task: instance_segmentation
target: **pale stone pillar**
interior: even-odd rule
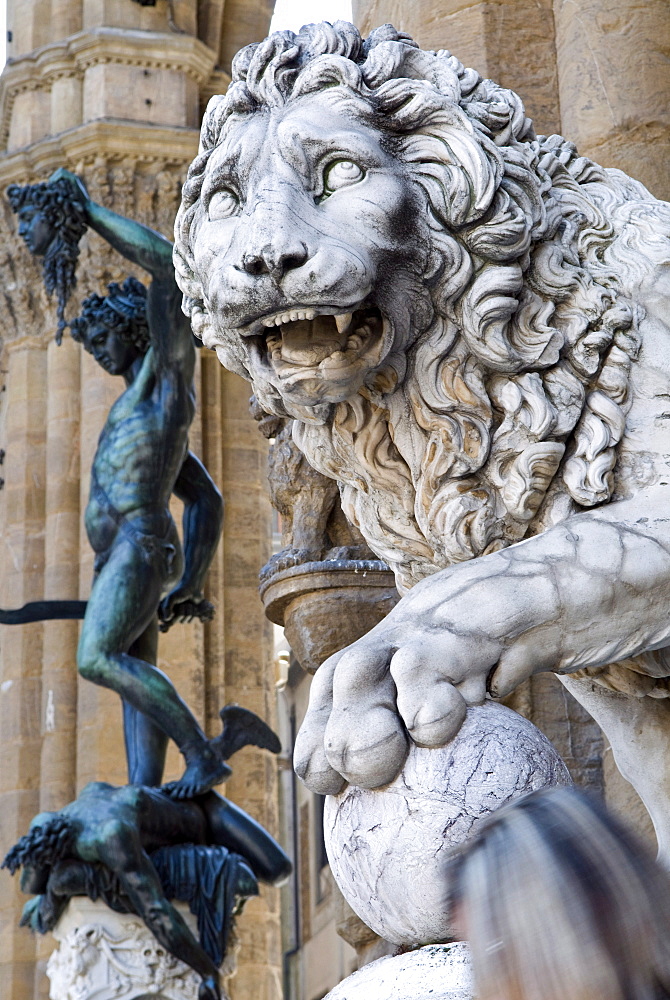
[[[670,43],[670,5],[664,0],[554,0],[562,133],[575,143],[582,154],[591,157],[604,166],[620,168],[645,184],[656,197],[670,199],[670,173],[667,168],[670,157],[670,63],[667,54]]]
[[[547,134],[558,130],[559,118],[552,0],[502,0],[494,4],[484,0],[445,0],[439,3],[428,0],[353,0],[353,14],[355,22],[365,36],[380,25],[390,22],[399,30],[407,31],[424,49],[449,49],[466,65],[477,69],[482,75],[516,91],[522,96],[528,113],[534,120],[538,132]]]
[[[82,29],[83,0],[51,0],[50,25],[50,32],[51,40],[64,38]]]
[[[229,73],[233,57],[241,47],[252,42],[260,42],[267,34],[274,7],[274,0],[224,0],[222,30],[219,52],[219,65]]]
[[[80,409],[79,377],[80,373],[80,346],[67,337],[60,347],[52,340],[47,349],[46,479],[45,599],[77,599],[79,594],[80,481],[79,443]],[[42,735],[40,805],[41,810],[56,810],[75,796],[77,649],[78,623],[53,621],[44,624],[44,649],[42,669]]]
[[[5,360],[3,378],[6,390],[3,445],[7,453],[2,467],[5,486],[0,496],[2,510],[2,583],[0,587],[0,605],[13,607],[42,597],[44,582],[44,532],[46,456],[47,355],[44,342],[23,336],[9,343],[3,356]],[[39,623],[26,626],[3,629],[0,668],[0,843],[9,846],[24,833],[40,806],[41,686],[43,628]],[[23,904],[17,880],[4,871],[0,875],[0,978],[3,1000],[24,1000],[32,995],[35,942],[30,935],[17,935],[13,929]]]
[[[258,593],[258,573],[271,554],[271,513],[266,484],[267,443],[248,412],[249,385],[238,376],[221,370],[221,435],[222,464],[220,485],[226,506],[224,521],[223,578],[225,625],[225,699],[253,710],[272,725],[276,725],[272,630]],[[249,901],[238,927],[240,946],[237,974],[230,983],[232,1000],[278,1000],[281,996],[281,957],[278,892],[264,886],[261,897]],[[249,747],[234,756],[232,779],[227,783],[226,794],[272,833],[277,834],[277,762],[268,752]]]
[[[51,40],[49,17],[45,15],[44,4],[39,0],[9,0],[7,7],[7,29],[12,32],[12,41],[9,45],[7,54],[10,58],[22,55],[46,43]]]
[[[80,346],[66,336],[60,348],[51,337],[47,349],[45,550],[44,599],[75,599],[79,597],[80,478]],[[75,621],[53,621],[44,624],[41,706],[40,811],[57,810],[76,796],[76,730],[77,678],[76,655],[79,628]],[[51,936],[35,936],[36,962],[34,981],[35,997],[44,1000],[48,998],[48,982],[44,974],[47,960],[53,948]]]
[[[82,79],[76,76],[70,77],[64,76],[54,80],[51,90],[51,133],[57,133],[76,126],[82,122]]]
[[[205,724],[208,735],[217,735],[220,731],[219,709],[226,703],[225,677],[226,622],[224,584],[224,541],[222,537],[210,568],[206,585],[206,596],[215,606],[215,617],[204,629],[204,658],[201,666],[208,695],[207,699]],[[202,350],[201,375],[199,390],[199,408],[202,418],[202,460],[216,484],[221,486],[223,479],[223,466],[222,383],[224,371],[213,352]],[[227,516],[224,508],[224,523]]]

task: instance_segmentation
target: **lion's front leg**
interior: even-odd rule
[[[492,670],[498,667],[498,681],[511,689],[538,665],[538,656],[530,664],[522,643],[522,655],[514,656],[514,639],[539,626],[558,632],[561,606],[553,579],[537,575],[541,567],[526,563],[521,572],[514,572],[509,552],[502,552],[442,572],[416,586],[378,626],[347,649],[329,658],[319,669],[312,684],[309,709],[296,743],[295,768],[311,789],[322,794],[334,794],[346,781],[369,789],[391,782],[403,766],[411,740],[421,747],[441,747],[456,734],[465,717],[467,705],[479,704],[485,699]],[[558,639],[557,633],[548,648],[553,649]]]
[[[602,729],[610,743],[616,764],[623,777],[633,786],[650,814],[658,842],[659,860],[670,869],[670,770],[668,766],[670,759],[670,700],[619,694],[581,677],[563,676],[561,680],[570,693],[583,705]]]
[[[467,705],[480,703],[488,692],[502,697],[535,672],[551,669],[566,674],[587,666],[598,666],[670,644],[670,619],[666,611],[670,588],[670,525],[665,489],[575,517],[526,542],[435,574],[415,587],[379,625],[352,646],[330,658],[317,672],[310,698],[310,706],[296,745],[295,769],[314,791],[332,794],[340,789],[344,780],[371,789],[390,782],[402,768],[410,740],[424,747],[444,746],[460,728]]]

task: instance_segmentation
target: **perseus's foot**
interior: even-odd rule
[[[211,741],[203,740],[198,740],[182,748],[186,763],[186,770],[180,779],[166,784],[162,786],[162,791],[174,799],[186,799],[201,795],[225,781],[232,773],[231,769]]]

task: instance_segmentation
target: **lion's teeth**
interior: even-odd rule
[[[351,360],[351,356],[340,350],[334,352],[322,361],[320,366],[321,368],[338,367],[344,362]]]
[[[354,315],[350,312],[343,314],[337,315],[334,317],[338,332],[341,333],[347,329],[350,326],[353,316]]]
[[[318,313],[313,309],[306,310],[293,310],[273,316],[267,317],[262,320],[262,325],[266,328],[278,327],[285,324],[302,320],[312,321]]]
[[[357,334],[351,334],[347,339],[347,350],[357,350],[361,348],[363,344],[363,339]]]

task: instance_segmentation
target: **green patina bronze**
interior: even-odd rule
[[[181,294],[175,282],[170,241],[153,230],[93,202],[79,178],[62,168],[43,184],[12,191],[22,234],[31,252],[50,258],[53,246],[62,244],[68,217],[94,230],[126,258],[147,271],[152,279],[147,289],[134,278],[110,287],[107,296],[90,296],[72,327],[74,336],[107,372],[122,377],[127,387],[112,407],[99,440],[92,468],[90,495],[85,517],[88,538],[96,554],[96,575],[86,611],[78,652],[78,668],[84,677],[118,692],[124,702],[124,728],[130,782],[149,785],[161,783],[167,740],[173,738],[184,755],[187,767],[183,778],[165,788],[176,799],[204,792],[224,779],[227,768],[167,676],[156,668],[159,606],[164,623],[196,615],[207,618],[213,609],[203,598],[203,583],[221,533],[222,497],[201,463],[188,449],[188,434],[195,410],[193,383],[195,353],[190,324],[181,311]],[[184,502],[184,551],[168,507],[173,493]],[[59,212],[51,210],[56,192]]]
[[[84,788],[78,799],[58,811],[36,815],[29,832],[9,851],[2,864],[14,874],[20,867],[22,891],[37,894],[25,905],[22,923],[43,934],[55,927],[70,898],[80,894],[102,899],[114,910],[137,913],[165,948],[193,968],[202,978],[199,1000],[221,1000],[217,968],[223,958],[234,915],[244,899],[257,893],[256,879],[278,885],[291,873],[291,863],[277,842],[250,816],[214,791],[190,800],[177,801],[158,789],[134,785],[119,787],[94,781]],[[279,739],[257,715],[235,705],[222,709],[224,726],[219,749],[222,758],[228,758],[243,746],[252,744],[277,752]],[[200,942],[197,941],[168,897],[187,901],[198,918]]]

